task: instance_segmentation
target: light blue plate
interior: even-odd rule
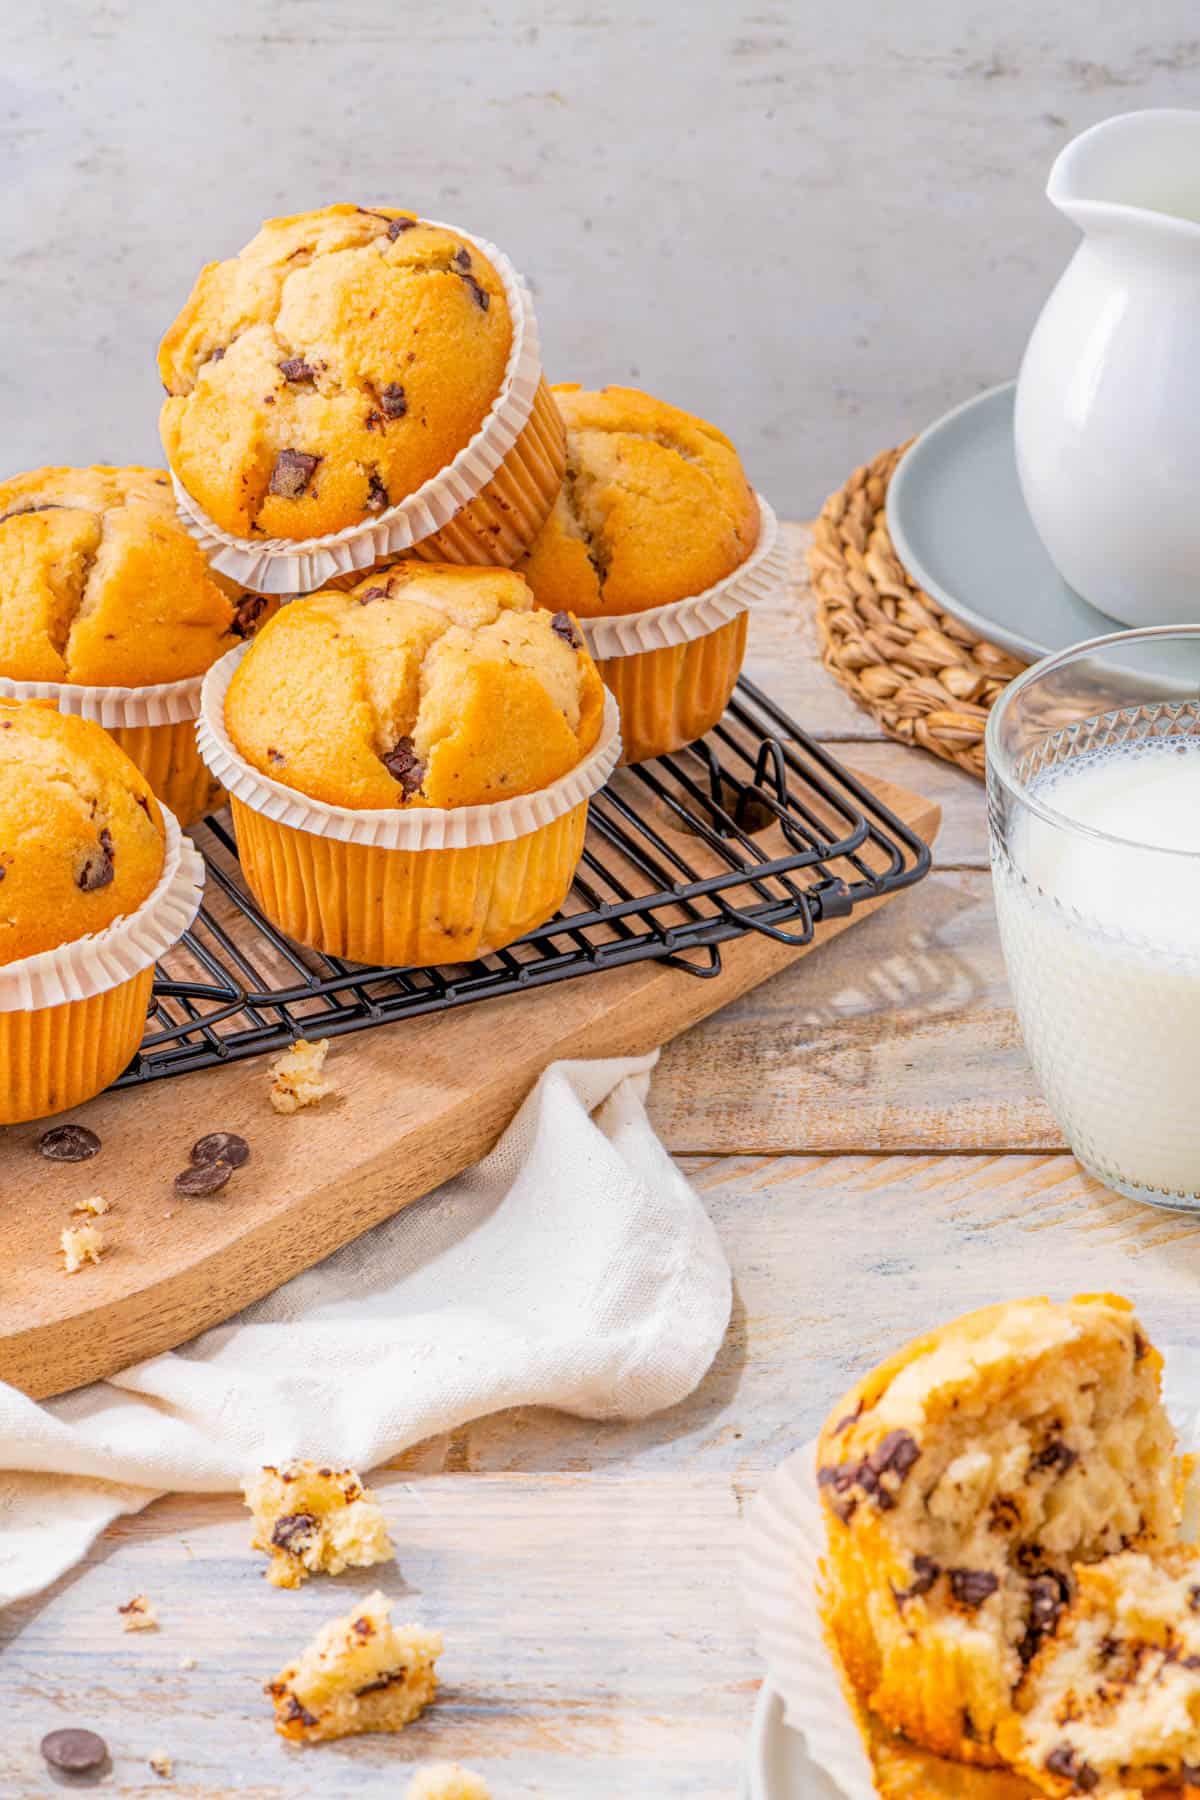
[[[887,496],[887,523],[895,550],[910,576],[938,603],[981,636],[1027,661],[1124,627],[1083,600],[1057,573],[1035,530],[1018,484],[1013,431],[1015,383],[1008,383],[962,404],[924,432],[907,452],[894,473]]]

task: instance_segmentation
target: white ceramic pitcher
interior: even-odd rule
[[[1200,111],[1144,110],[1110,119],[1081,134],[1056,159],[1046,188],[1050,201],[1082,230],[1085,237],[1038,319],[1021,366],[1016,401],[1016,452],[1022,489],[1036,528],[1061,575],[1085,600],[1131,626],[1200,621]]]

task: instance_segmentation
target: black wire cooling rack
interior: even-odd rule
[[[822,920],[845,916],[864,901],[920,880],[931,864],[927,846],[818,743],[811,738],[745,678],[718,727],[686,750],[619,773],[592,802],[583,859],[563,912],[503,952],[453,967],[377,968],[349,963],[299,947],[264,920],[242,882],[232,835],[220,815],[191,831],[209,866],[205,904],[180,945],[159,965],[141,1051],[115,1086],[130,1086],[288,1047],[299,1036],[330,1036],[535,988],[647,959],[659,959],[702,979],[721,973],[721,943],[754,931],[795,946],[809,943]]]

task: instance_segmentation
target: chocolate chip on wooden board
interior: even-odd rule
[[[51,1732],[42,1739],[40,1747],[42,1756],[50,1767],[67,1774],[83,1774],[99,1770],[108,1760],[108,1748],[103,1738],[93,1731],[83,1728],[62,1728]]]
[[[232,1168],[242,1167],[250,1158],[251,1152],[247,1141],[238,1134],[222,1131],[215,1131],[200,1138],[193,1146],[189,1155],[192,1165],[204,1165],[217,1161],[227,1162]]]
[[[233,1172],[233,1165],[221,1159],[192,1165],[178,1173],[174,1179],[174,1191],[179,1197],[196,1198],[208,1197],[220,1191],[228,1182]]]
[[[87,1128],[77,1124],[64,1124],[47,1129],[39,1138],[37,1147],[42,1156],[52,1161],[72,1163],[86,1160],[97,1154],[101,1147],[101,1141],[97,1134]]]
[[[268,491],[275,496],[289,498],[300,498],[305,491],[321,460],[321,456],[288,448],[280,451],[272,471]]]

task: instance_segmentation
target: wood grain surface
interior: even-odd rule
[[[447,1699],[401,1738],[294,1752],[274,1739],[257,1683],[352,1590],[344,1579],[282,1596],[267,1589],[246,1549],[245,1517],[234,1500],[169,1498],[107,1533],[85,1566],[46,1596],[0,1615],[0,1794],[50,1795],[35,1747],[43,1731],[68,1722],[93,1722],[114,1748],[111,1794],[398,1799],[416,1761],[449,1755],[486,1773],[498,1800],[729,1800],[737,1791],[760,1669],[741,1613],[737,1584],[738,1518],[765,1473],[812,1433],[837,1395],[888,1348],[937,1319],[1003,1295],[1115,1288],[1132,1296],[1159,1342],[1200,1344],[1200,1224],[1113,1197],[1063,1153],[1027,1066],[1008,1004],[988,897],[983,789],[932,759],[882,741],[811,660],[810,613],[803,591],[753,627],[751,672],[859,767],[936,797],[944,811],[936,875],[833,944],[682,1035],[667,1050],[651,1096],[654,1115],[713,1217],[735,1273],[734,1322],[709,1375],[687,1402],[651,1421],[603,1424],[532,1410],[504,1413],[414,1448],[380,1479],[401,1555],[383,1582],[447,1634]],[[114,1607],[142,1588],[160,1603],[163,1631],[143,1639],[120,1634]],[[160,1742],[176,1754],[175,1779],[158,1782],[145,1761]]]

